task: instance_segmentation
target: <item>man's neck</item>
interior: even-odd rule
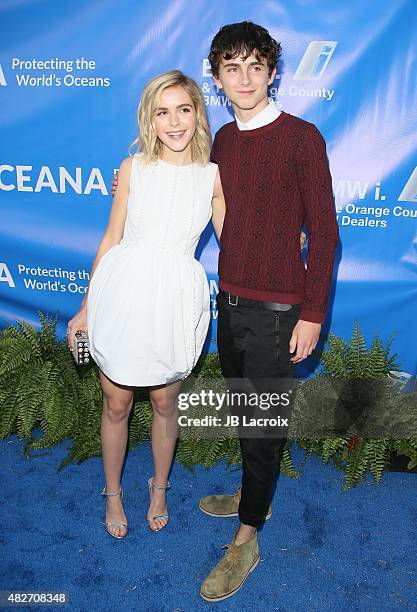
[[[252,109],[242,109],[232,104],[233,109],[236,116],[242,123],[246,123],[252,119],[268,106],[269,102],[268,97],[266,97]]]

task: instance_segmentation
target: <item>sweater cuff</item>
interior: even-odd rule
[[[325,320],[326,316],[326,313],[319,312],[302,309],[299,316],[299,320],[302,320],[314,323],[318,323],[323,324]]]

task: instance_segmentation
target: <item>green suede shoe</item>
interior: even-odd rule
[[[222,517],[231,517],[238,516],[238,510],[241,497],[241,488],[240,486],[234,495],[215,495],[202,497],[199,502],[199,508],[205,513],[211,516]],[[268,512],[265,518],[268,520],[272,515],[272,508],[270,504]]]
[[[226,544],[227,552],[209,574],[203,583],[200,590],[200,594],[203,599],[209,602],[214,602],[221,601],[235,594],[241,587],[248,576],[256,567],[260,559],[256,531],[252,538],[243,544],[238,546],[234,543],[235,537],[233,539],[232,544]]]

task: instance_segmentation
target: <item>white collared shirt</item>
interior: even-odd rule
[[[273,99],[269,97],[268,102],[269,102],[268,106],[263,109],[247,122],[245,123],[241,121],[235,115],[236,122],[239,130],[250,130],[265,126],[271,123],[278,118],[281,113],[277,105]]]

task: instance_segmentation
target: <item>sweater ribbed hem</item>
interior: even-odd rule
[[[286,304],[298,304],[302,303],[304,295],[300,294],[296,294],[272,292],[259,290],[257,289],[242,287],[229,283],[223,280],[219,280],[219,288],[234,295],[250,299],[268,302],[272,302]]]

